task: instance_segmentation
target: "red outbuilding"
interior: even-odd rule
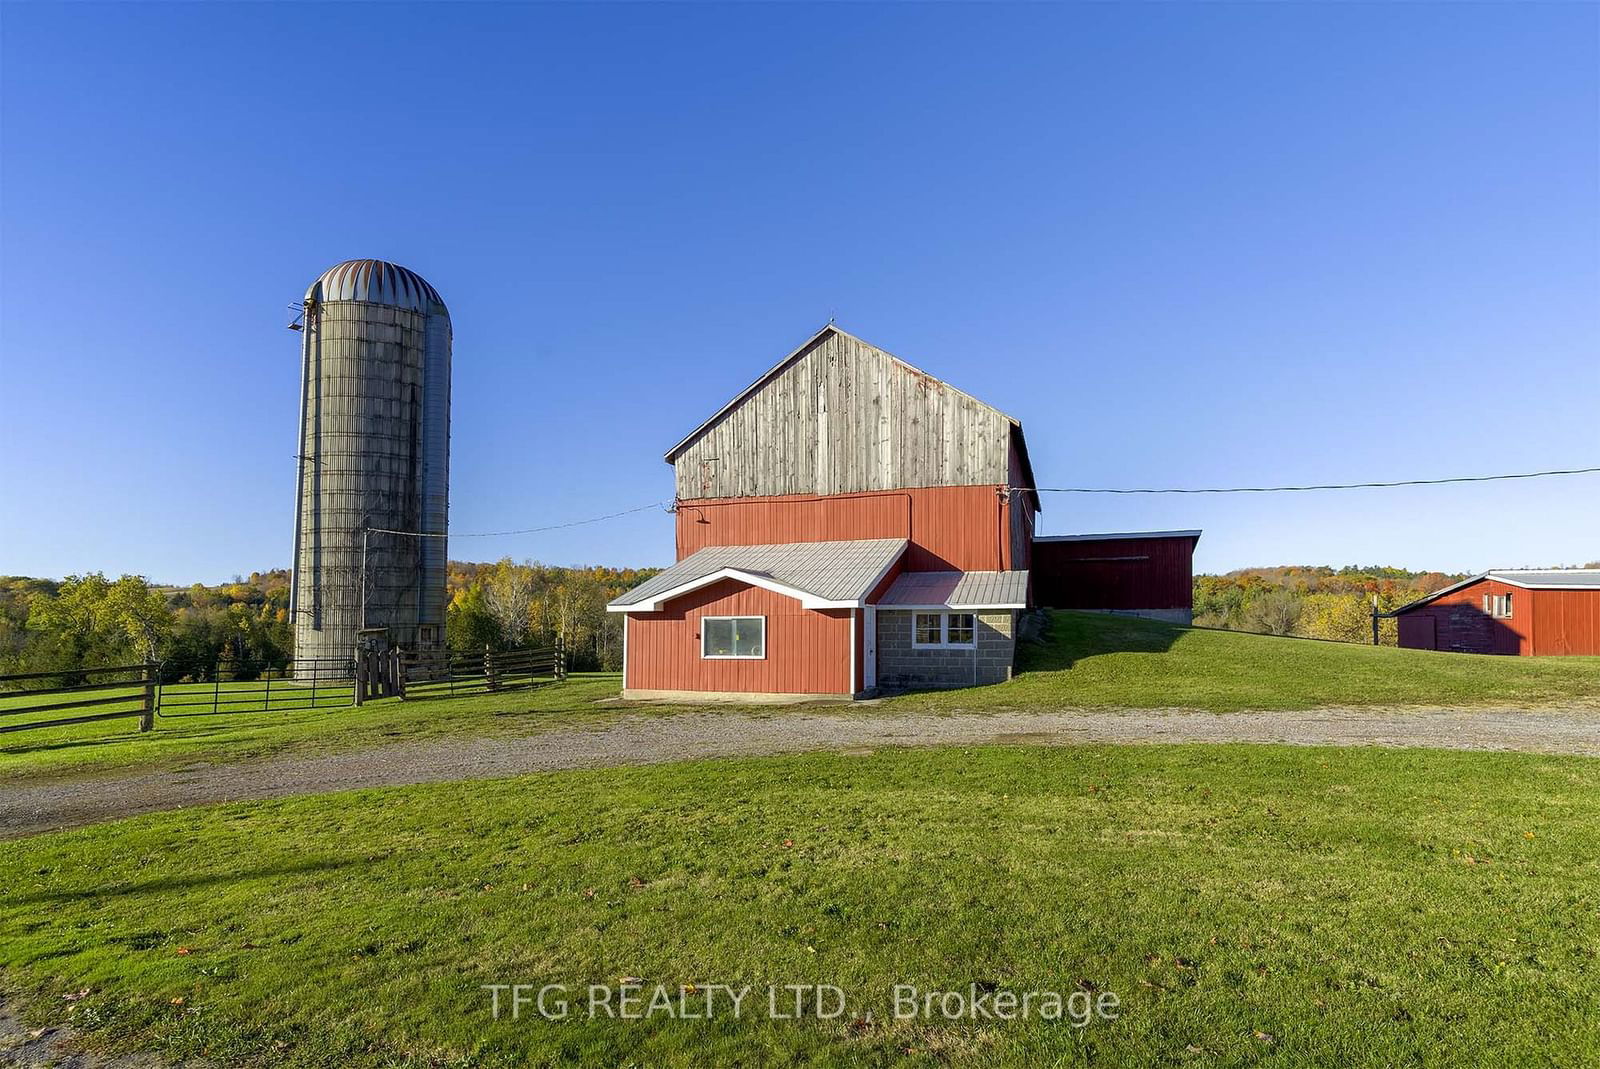
[[[1493,570],[1441,590],[1395,611],[1401,648],[1508,655],[1600,655],[1600,569]]]

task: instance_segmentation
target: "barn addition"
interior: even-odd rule
[[[1138,616],[1189,626],[1192,622],[1192,556],[1202,532],[1197,530],[1043,536],[1036,536],[1033,554],[1033,585],[1036,602],[1045,607]]]

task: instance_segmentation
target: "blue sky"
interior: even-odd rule
[[[1580,5],[617,6],[10,5],[0,43],[0,572],[51,575],[94,569],[204,582],[289,562],[299,355],[286,308],[327,265],[369,255],[410,265],[442,291],[455,321],[452,530],[459,533],[559,523],[671,497],[663,450],[828,319],[1023,419],[1042,484],[1203,486],[1447,476],[1600,464],[1600,7]],[[1360,562],[1458,570],[1600,559],[1600,478],[1480,486],[1234,498],[1048,498],[1045,533],[1204,527],[1197,567]],[[671,559],[670,516],[650,513],[549,535],[453,541],[452,557],[641,565]]]

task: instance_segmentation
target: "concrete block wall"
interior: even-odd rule
[[[877,615],[877,679],[880,687],[892,689],[967,686],[1002,682],[1011,678],[1014,660],[1016,612],[1008,610],[976,613],[974,648],[916,648],[913,644],[913,612],[878,610]]]

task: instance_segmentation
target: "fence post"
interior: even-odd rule
[[[394,695],[404,699],[406,679],[405,664],[400,648],[395,647],[392,652],[394,688]]]
[[[365,687],[368,671],[367,658],[364,653],[358,653],[355,660],[354,705],[359,707],[363,704],[365,695]]]
[[[558,682],[566,680],[566,663],[564,637],[560,632],[556,637],[555,664],[555,675]]]
[[[499,690],[496,666],[489,646],[486,643],[484,655],[484,672],[486,683],[486,689],[490,691]]]
[[[139,731],[146,732],[153,730],[156,698],[156,687],[158,676],[158,665],[146,660],[143,671],[143,686],[142,705]]]

